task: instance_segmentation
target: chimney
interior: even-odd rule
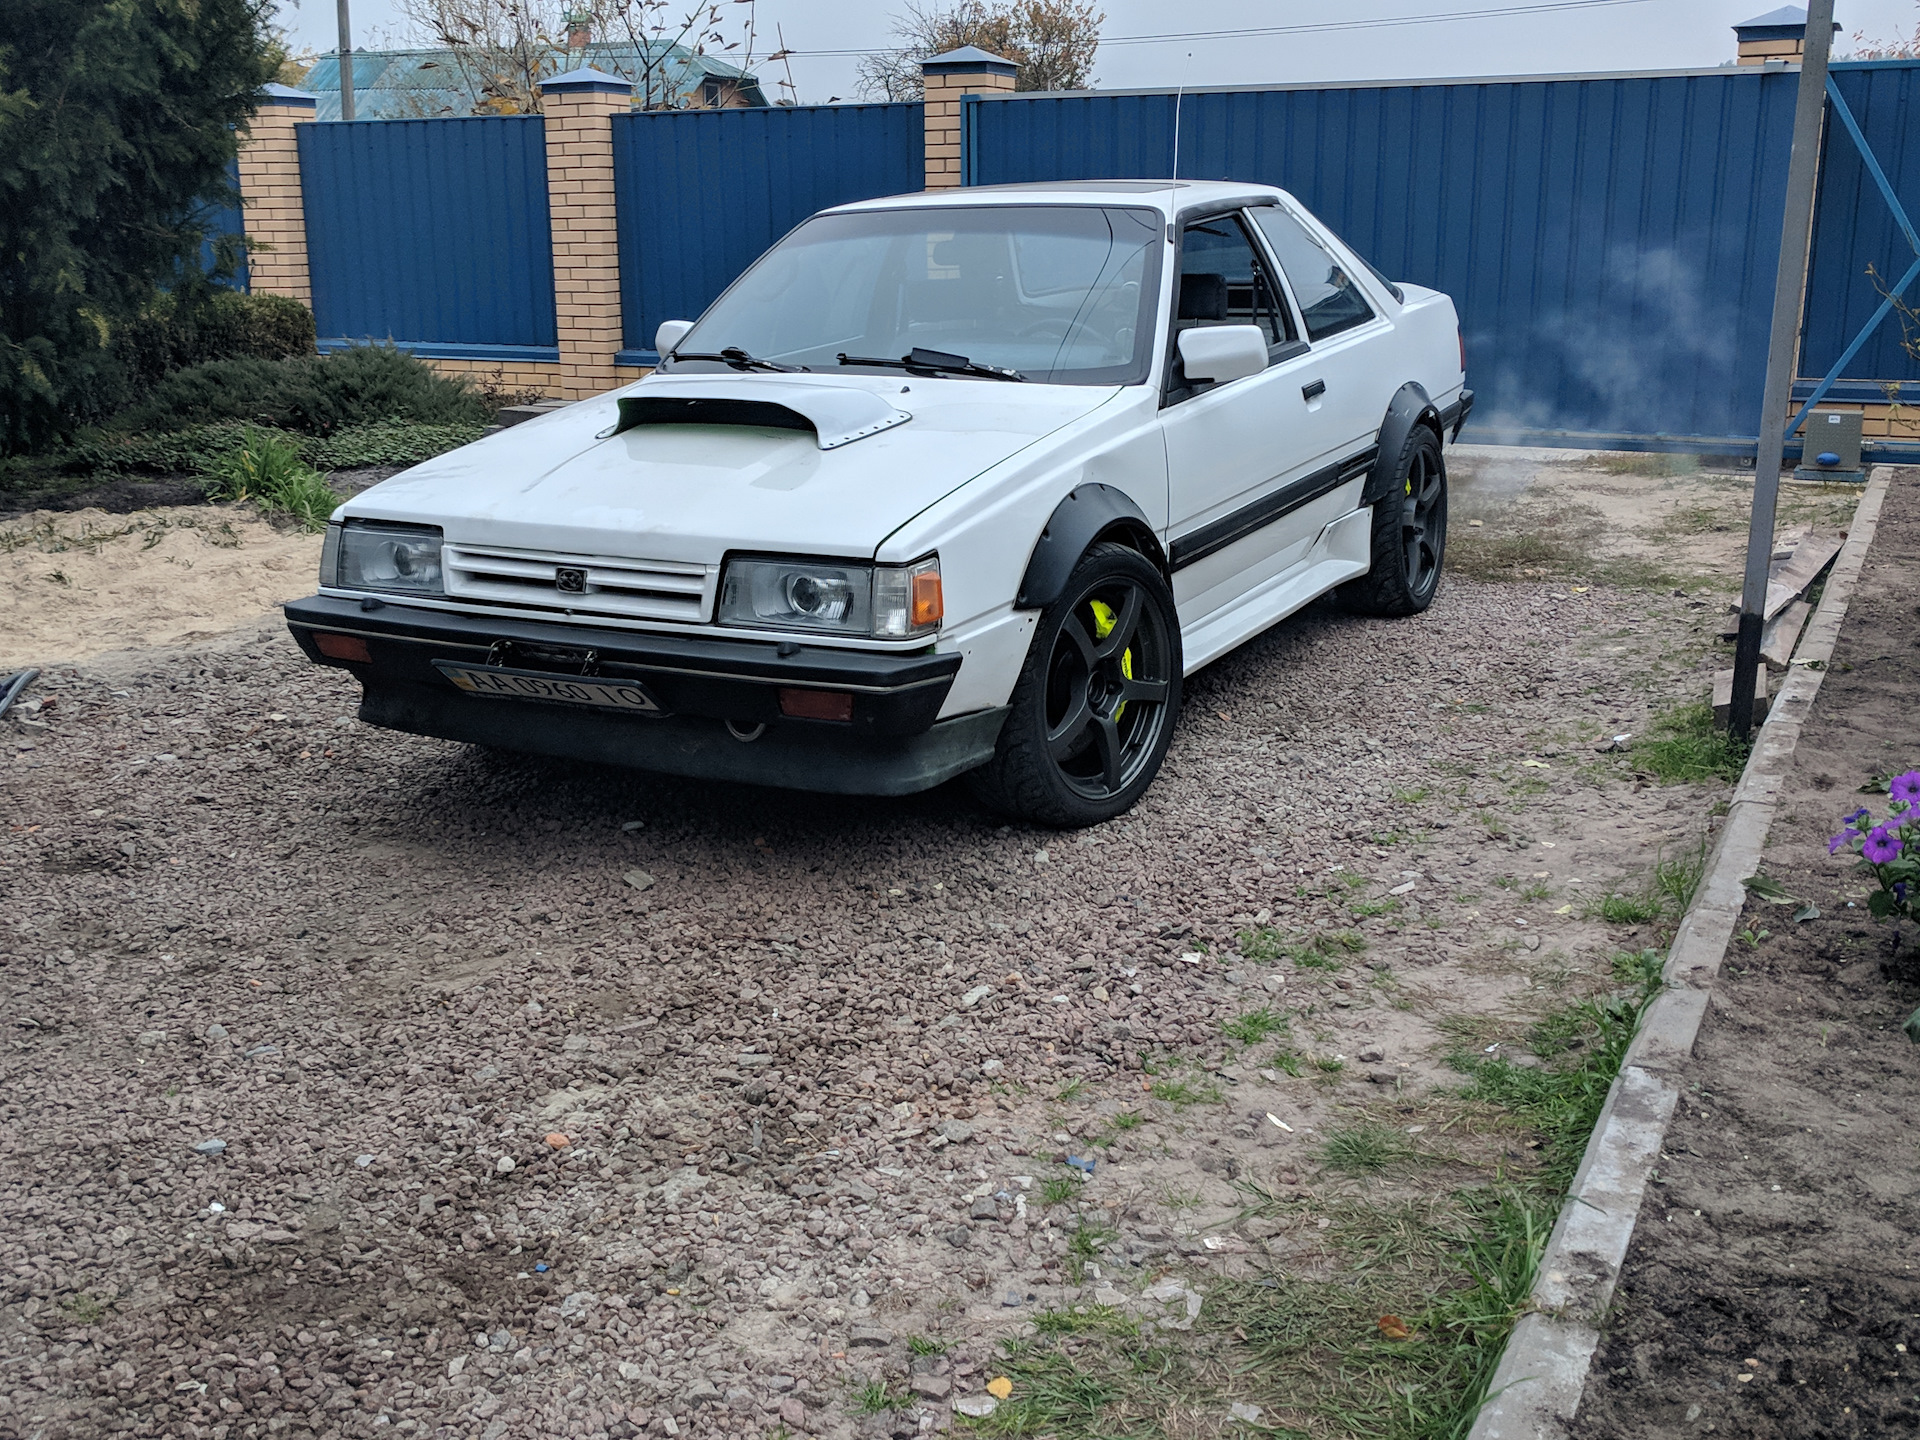
[[[583,12],[573,12],[564,17],[567,28],[567,48],[577,56],[585,51],[591,40],[591,15]]]
[[[1743,67],[1770,63],[1797,63],[1803,58],[1807,12],[1799,6],[1785,6],[1733,26],[1737,44],[1737,63]],[[1836,22],[1833,27],[1836,34],[1842,27]]]

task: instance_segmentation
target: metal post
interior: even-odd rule
[[[1779,485],[1817,177],[1825,87],[1831,43],[1833,0],[1809,0],[1798,88],[1755,472],[1755,484],[1728,720],[1730,734],[1744,740],[1751,732]]]
[[[355,108],[352,53],[349,10],[350,0],[337,0],[338,45],[341,103],[341,119],[352,122],[355,118]]]

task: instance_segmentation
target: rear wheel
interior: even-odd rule
[[[1447,518],[1447,480],[1440,438],[1426,424],[1415,424],[1402,449],[1394,488],[1373,506],[1370,572],[1342,587],[1340,597],[1346,608],[1360,613],[1406,617],[1426,610],[1435,596],[1443,566]]]
[[[1098,823],[1128,810],[1152,782],[1167,751],[1179,705],[1182,667],[1178,625],[1171,592],[1157,568],[1135,550],[1105,542],[1091,548],[1075,568],[1061,596],[1043,611],[992,761],[969,776],[974,792],[986,805],[1004,814],[1044,825],[1074,828]]]

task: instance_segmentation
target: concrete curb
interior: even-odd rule
[[[1673,942],[1664,972],[1666,986],[1649,1006],[1611,1089],[1544,1254],[1528,1310],[1514,1329],[1468,1440],[1551,1440],[1564,1436],[1580,1400],[1646,1188],[1679,1095],[1681,1069],[1690,1056],[1706,1004],[1746,897],[1740,880],[1756,872],[1801,730],[1820,687],[1875,529],[1892,474],[1877,467],[1859,504],[1816,611],[1752,752],[1703,880]]]

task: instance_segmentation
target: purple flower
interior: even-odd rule
[[[1886,825],[1876,827],[1867,835],[1862,852],[1867,861],[1877,864],[1890,863],[1898,857],[1903,848],[1902,842]]]
[[[1893,885],[1892,891],[1896,904],[1905,905],[1907,896],[1907,882],[1901,880]]]
[[[1862,823],[1870,818],[1870,813],[1864,806],[1843,818],[1843,823],[1851,830],[1862,825]]]
[[[1829,854],[1833,855],[1848,847],[1852,841],[1858,837],[1858,833],[1849,829],[1830,838],[1829,843]]]
[[[1892,799],[1904,802],[1910,806],[1920,804],[1920,770],[1912,770],[1893,778],[1890,787],[1890,795]]]

